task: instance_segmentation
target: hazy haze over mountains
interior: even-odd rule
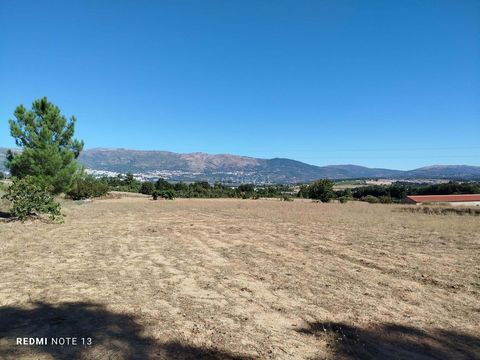
[[[123,173],[130,172],[138,174],[144,174],[146,178],[151,177],[162,177],[172,180],[197,181],[197,180],[218,181],[269,183],[287,183],[308,182],[321,178],[341,179],[364,178],[428,179],[480,179],[480,167],[461,165],[437,165],[406,171],[370,168],[354,165],[340,165],[316,166],[289,159],[280,158],[268,159],[263,159],[226,154],[213,155],[199,152],[184,154],[165,151],[145,151],[122,149],[95,148],[86,150],[81,153],[79,160],[87,169],[99,171]],[[7,149],[0,147],[0,169],[4,169],[5,154]]]

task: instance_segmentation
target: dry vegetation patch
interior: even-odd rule
[[[444,206],[409,206],[400,208],[400,211],[415,213],[421,213],[435,215],[467,215],[480,216],[480,207],[468,207],[458,206],[454,207]]]
[[[368,358],[478,359],[480,336],[480,223],[477,217],[449,215],[439,216],[398,211],[401,206],[354,203],[344,204],[320,204],[307,201],[199,200],[152,201],[148,198],[119,197],[80,203],[66,202],[62,205],[66,215],[64,224],[0,222],[0,358],[50,359],[55,358],[156,358],[281,359]],[[92,336],[93,347],[15,347],[12,342],[16,336]]]

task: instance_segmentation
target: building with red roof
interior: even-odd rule
[[[470,206],[480,206],[480,194],[457,194],[453,195],[414,195],[405,197],[407,203],[419,205],[424,204],[441,204]]]

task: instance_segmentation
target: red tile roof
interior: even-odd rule
[[[417,203],[428,202],[463,202],[476,201],[480,201],[480,194],[460,194],[458,195],[427,195],[411,196],[407,196],[407,198]]]

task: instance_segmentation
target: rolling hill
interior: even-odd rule
[[[289,183],[306,182],[320,178],[342,179],[356,177],[390,177],[398,175],[399,171],[383,169],[372,169],[364,167],[351,165],[330,166],[320,167],[289,159],[278,158],[270,159],[263,159],[225,154],[214,155],[203,153],[180,154],[162,151],[141,151],[122,149],[91,149],[83,152],[78,160],[90,169],[119,172],[130,171],[136,173],[151,174],[160,171],[167,177],[184,180],[200,179],[212,181]],[[169,171],[172,176],[168,176]]]
[[[480,179],[480,167],[461,165],[435,165],[407,171],[371,168],[354,165],[339,165],[317,166],[311,165],[298,161],[282,158],[264,159],[226,154],[215,155],[203,153],[195,153],[183,154],[165,151],[144,151],[124,149],[95,148],[86,150],[81,153],[79,160],[86,168],[100,174],[104,172],[122,173],[131,172],[142,175],[147,178],[163,177],[172,180],[194,181],[199,180],[231,182],[236,183],[242,182],[287,183],[308,182],[319,178],[342,179],[377,178],[408,179]],[[0,148],[0,170],[5,170],[3,165],[7,148]]]

